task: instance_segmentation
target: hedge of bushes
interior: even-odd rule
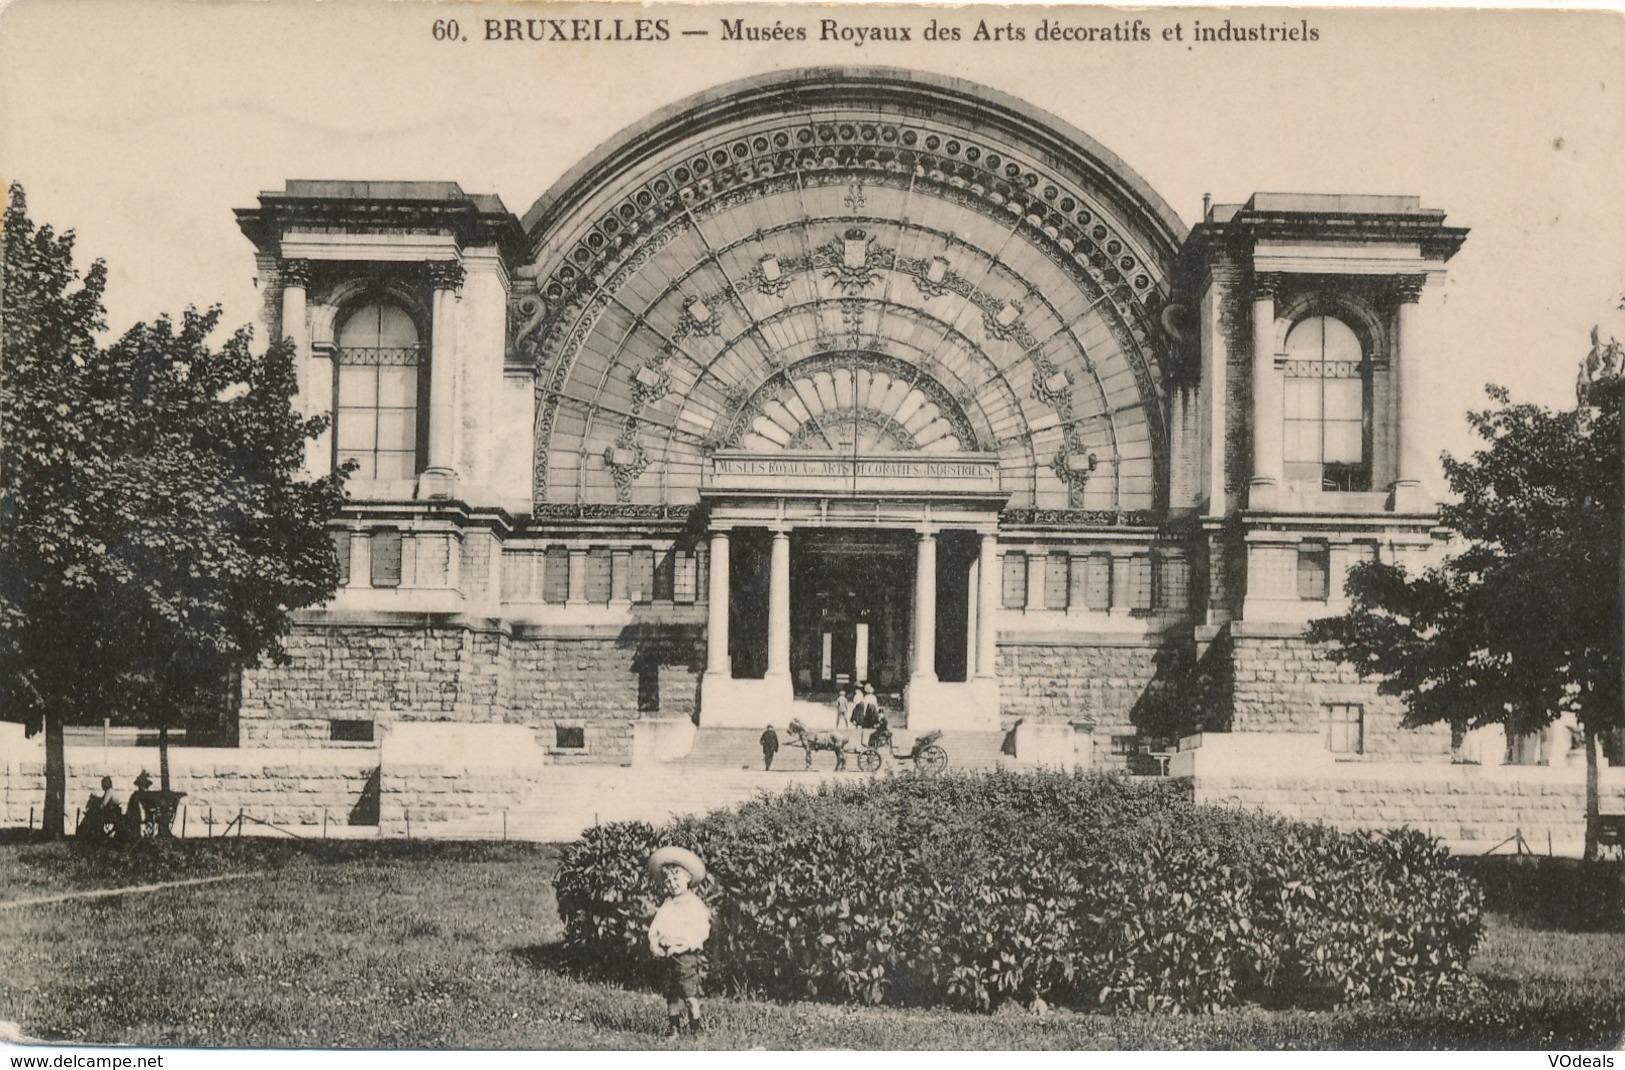
[[[703,892],[713,906],[712,988],[776,998],[991,1008],[1010,1000],[1175,1011],[1211,1010],[1249,1000],[1271,1006],[1326,1006],[1360,999],[1433,998],[1460,983],[1481,935],[1480,890],[1451,867],[1445,852],[1419,831],[1348,834],[1256,813],[1193,805],[1178,781],[1144,783],[1101,774],[1002,774],[937,778],[886,778],[781,795],[658,829],[639,822],[595,827],[567,850],[555,883],[568,950],[580,961],[628,981],[647,973],[646,927],[657,903],[642,862],[658,844],[675,843],[698,851],[712,872]]]

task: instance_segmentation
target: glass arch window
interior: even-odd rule
[[[426,428],[422,349],[416,324],[402,308],[384,303],[370,303],[355,310],[344,320],[337,334],[337,365],[334,439],[336,465],[354,459],[358,478],[386,480],[413,478],[420,469]]]
[[[1365,491],[1371,488],[1368,363],[1358,336],[1343,320],[1327,316],[1312,316],[1295,324],[1286,337],[1283,462],[1285,480],[1304,488],[1332,491]]]

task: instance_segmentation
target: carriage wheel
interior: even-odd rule
[[[931,744],[922,750],[915,758],[916,769],[925,775],[934,776],[941,774],[948,768],[948,757],[944,748],[936,744]]]
[[[881,762],[879,753],[872,749],[866,749],[858,753],[858,768],[864,773],[874,773],[879,769]]]

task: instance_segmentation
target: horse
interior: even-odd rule
[[[835,771],[843,771],[846,766],[846,750],[851,744],[851,737],[844,733],[832,731],[808,732],[799,719],[793,719],[787,729],[791,744],[803,747],[805,754],[805,768],[811,768],[813,752],[821,750],[833,751],[835,758]]]

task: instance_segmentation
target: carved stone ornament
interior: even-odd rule
[[[461,290],[467,274],[462,264],[455,261],[432,261],[427,265],[431,287],[436,290]]]
[[[312,265],[308,259],[283,259],[278,262],[279,275],[284,288],[309,288],[312,272]]]

